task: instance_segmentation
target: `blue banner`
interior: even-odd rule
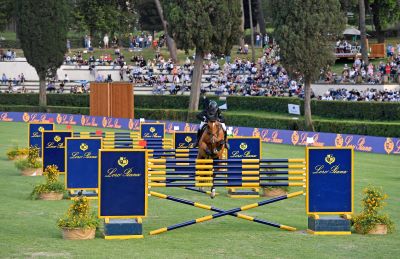
[[[54,124],[52,123],[29,123],[28,126],[28,132],[29,130],[28,137],[28,147],[32,147],[31,146],[39,148],[39,155],[41,158],[42,152],[42,132],[46,130],[46,131],[50,131],[54,130]]]
[[[117,149],[113,150],[100,150],[100,163],[99,176],[100,180],[99,191],[99,217],[120,218],[131,218],[145,216],[147,215],[147,151],[143,150],[138,150]]]
[[[299,146],[304,146],[321,147],[325,146],[348,147],[352,147],[355,151],[395,155],[400,155],[400,139],[398,136],[394,137],[382,137],[347,134],[319,132],[312,132],[284,130],[260,128],[240,127],[233,127],[233,136],[249,136],[260,137],[262,142],[278,144],[283,144]],[[140,120],[94,116],[65,114],[43,113],[13,112],[0,112],[0,121],[5,122],[53,122],[57,124],[87,126],[103,128],[133,130],[139,130]],[[185,131],[197,131],[199,124],[194,124],[182,122],[174,122],[147,120],[156,123],[164,122],[166,132],[173,134],[175,126]],[[313,140],[312,143],[307,142],[307,138]]]
[[[307,148],[306,152],[307,168],[307,193],[306,202],[307,214],[349,214],[353,213],[353,179],[354,175],[353,166],[353,148],[348,148],[322,147],[324,148]]]
[[[141,123],[140,126],[140,138],[143,139],[163,139],[165,136],[165,124],[163,123]]]
[[[229,159],[261,159],[262,157],[262,152],[261,141],[259,137],[228,137],[227,141],[229,145],[228,156]]]
[[[99,149],[101,149],[101,138],[66,138],[65,149],[66,147],[65,158],[66,164],[65,169],[65,183],[66,189],[92,190],[96,190],[98,187],[98,157]]]
[[[68,131],[42,131],[42,146],[43,172],[48,165],[56,165],[61,174],[65,172],[65,138],[72,136],[72,132]]]
[[[174,149],[193,149],[197,139],[197,132],[174,132]]]

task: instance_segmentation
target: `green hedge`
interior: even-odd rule
[[[64,106],[83,107],[88,107],[90,106],[90,102],[89,95],[85,94],[48,94],[47,97],[47,104],[50,106]]]
[[[314,120],[315,131],[322,132],[341,133],[374,136],[395,137],[400,136],[400,123],[367,122],[353,122],[338,120]],[[305,124],[303,119],[294,120],[290,118],[269,118],[253,115],[237,115],[230,113],[232,114],[224,114],[228,124],[238,126],[264,128],[296,130],[305,130]],[[135,111],[135,118],[144,118],[158,120],[185,121],[190,122],[198,122],[195,118],[195,113],[189,113],[185,110],[159,109],[141,109],[137,108]]]
[[[311,104],[312,114],[323,117],[332,118],[340,118],[338,119],[346,118],[351,119],[372,120],[391,121],[396,120],[400,120],[400,103],[376,102],[360,102],[338,101],[312,101]]]
[[[342,133],[363,135],[392,137],[396,137],[400,136],[400,123],[366,122],[352,122],[340,120],[314,120],[315,131],[321,132]],[[238,126],[264,128],[295,130],[304,130],[305,128],[303,119],[294,120],[290,118],[269,118],[253,115],[236,115],[231,113],[225,115],[228,124]],[[183,121],[198,123],[195,117],[195,113],[189,113],[185,110],[181,109],[157,109],[135,108],[135,118],[142,118],[158,120]],[[80,114],[89,115],[89,107],[48,106],[45,110],[37,106],[0,105],[0,111],[38,112],[60,113],[73,114]]]
[[[313,115],[319,116],[325,118],[350,119],[380,121],[400,121],[400,103],[370,102],[325,101],[318,101],[314,100],[311,102]],[[262,111],[286,114],[288,110],[288,104],[300,104],[303,111],[303,100],[296,98],[274,97],[252,97],[228,96],[227,101],[229,111]],[[135,109],[187,109],[189,102],[189,96],[183,96],[137,95],[134,97]],[[80,95],[72,94],[48,94],[48,106],[90,107],[89,95],[84,94]],[[38,94],[0,94],[0,105],[23,105],[34,106],[38,105]],[[219,97],[213,97],[210,99],[216,99]]]
[[[46,108],[42,108],[38,106],[20,105],[1,105],[0,103],[0,112],[9,112],[13,111],[14,112],[38,112],[57,113],[74,114],[78,114],[89,115],[89,108],[87,107],[79,107],[57,106],[47,106]]]
[[[288,112],[288,104],[297,104],[301,105],[302,101],[298,98],[280,97],[254,97],[250,96],[246,97],[240,96],[228,96],[227,99],[228,111],[250,110],[265,111],[269,112],[286,113]]]

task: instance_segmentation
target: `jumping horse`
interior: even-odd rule
[[[211,159],[215,160],[222,159],[224,150],[226,144],[224,140],[224,131],[220,122],[216,121],[208,121],[203,132],[199,141],[199,148],[198,152],[197,159]],[[211,193],[210,197],[213,198],[215,197],[215,189],[213,186],[211,189]]]

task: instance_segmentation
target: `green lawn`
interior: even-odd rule
[[[304,233],[307,226],[304,197],[298,197],[248,211],[247,214],[298,228],[297,232],[289,232],[230,217],[226,217],[176,230],[156,236],[149,236],[148,232],[158,228],[210,214],[210,212],[165,200],[149,197],[149,215],[144,221],[145,238],[140,240],[110,241],[102,239],[99,234],[95,240],[87,241],[64,241],[55,222],[66,210],[71,201],[33,201],[28,198],[34,184],[42,181],[42,177],[22,177],[11,162],[7,160],[5,154],[8,148],[16,144],[27,145],[27,125],[23,123],[0,122],[0,258],[54,257],[111,258],[158,258],[164,256],[168,258],[250,258],[258,257],[267,258],[398,258],[399,253],[400,235],[398,231],[393,234],[385,236],[366,236],[355,234],[348,236],[312,236]],[[400,197],[399,180],[400,156],[392,156],[361,153],[356,152],[355,157],[355,196],[356,210],[360,211],[361,189],[369,184],[382,186],[389,196],[386,212],[391,215],[398,227],[400,223]],[[222,194],[213,200],[203,195],[179,189],[171,189],[153,188],[157,191],[196,201],[214,205],[223,209],[233,208],[260,200],[261,199],[237,200],[226,198],[224,189],[217,190]],[[264,157],[304,157],[304,148],[281,145],[263,144]],[[76,131],[95,131],[94,128],[73,127]],[[58,129],[65,128],[57,125]]]

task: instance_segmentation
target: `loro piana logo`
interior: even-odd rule
[[[248,146],[247,145],[246,143],[242,142],[239,147],[241,150],[246,150]]]
[[[39,132],[43,132],[44,130],[44,129],[41,125],[38,129]]]
[[[58,142],[61,141],[61,137],[57,135],[54,137],[54,141]]]
[[[384,150],[388,153],[386,154],[390,154],[394,149],[394,143],[392,139],[391,138],[387,138],[384,144]]]
[[[80,146],[80,148],[82,151],[86,151],[88,149],[88,145],[86,143],[82,143]]]
[[[155,131],[155,128],[154,127],[150,127],[149,131],[152,133],[156,132]]]
[[[332,154],[328,154],[325,158],[325,162],[329,164],[330,165],[335,162],[336,159],[335,158]]]
[[[190,136],[186,136],[185,139],[186,142],[189,143],[193,140],[192,139]]]
[[[129,162],[126,157],[120,157],[118,160],[118,165],[122,167],[123,168],[127,165],[128,165]]]

